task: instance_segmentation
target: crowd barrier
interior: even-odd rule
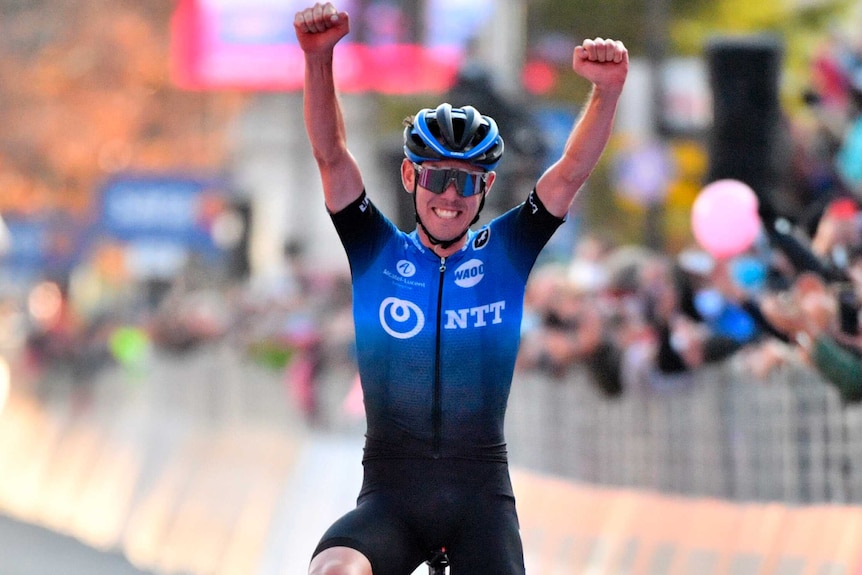
[[[670,390],[605,398],[579,372],[556,381],[540,374],[520,373],[514,386],[508,433],[528,571],[531,575],[572,574],[671,574],[862,573],[862,507],[853,505],[857,479],[850,464],[859,436],[855,407],[842,405],[830,387],[802,372],[785,372],[766,382],[745,381],[730,363]],[[0,513],[69,534],[96,548],[120,551],[141,568],[157,573],[192,575],[276,575],[301,573],[321,530],[353,503],[360,479],[361,422],[345,423],[339,408],[352,380],[349,370],[327,377],[328,426],[342,420],[342,430],[312,433],[300,420],[281,375],[255,366],[226,345],[181,357],[156,356],[145,374],[107,369],[81,398],[79,389],[61,382],[45,382],[31,393],[15,395],[0,415]]]
[[[843,403],[836,390],[804,365],[785,366],[765,379],[754,379],[740,363],[730,361],[676,379],[661,389],[628,390],[619,397],[607,398],[592,384],[586,372],[575,368],[563,378],[551,378],[541,373],[520,373],[512,391],[507,428],[511,459],[528,467],[579,481],[601,485],[642,488],[680,495],[714,497],[736,501],[770,501],[790,503],[862,503],[862,406]]]

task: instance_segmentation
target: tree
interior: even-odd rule
[[[242,101],[241,95],[227,93],[207,94],[181,92],[171,85],[169,71],[169,21],[175,2],[168,0],[129,1],[123,0],[0,0],[0,94],[0,202],[0,211],[29,212],[57,208],[82,214],[91,206],[95,190],[106,176],[121,170],[218,170],[226,153],[224,133]]]

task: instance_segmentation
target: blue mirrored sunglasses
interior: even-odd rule
[[[436,194],[441,194],[449,187],[450,183],[454,183],[457,193],[464,197],[469,197],[484,191],[488,172],[475,172],[452,168],[434,168],[423,165],[414,164],[418,185]]]

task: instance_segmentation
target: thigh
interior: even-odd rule
[[[314,553],[315,557],[324,550],[336,547],[348,547],[362,553],[371,563],[374,575],[410,575],[424,558],[424,552],[417,544],[414,537],[398,514],[393,512],[380,498],[369,496],[361,499],[356,508],[337,520],[324,534]]]
[[[493,573],[497,575],[524,575],[525,571],[523,551],[514,497],[491,493],[476,497],[449,551],[450,563],[450,575],[470,575],[478,573]]]
[[[309,575],[316,575],[324,573],[331,573],[333,568],[340,573],[349,573],[359,575],[374,575],[369,561],[363,554],[356,550],[351,548],[339,546],[325,548],[313,557],[309,567]]]

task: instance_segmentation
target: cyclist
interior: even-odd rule
[[[447,104],[422,110],[406,122],[401,177],[405,190],[413,195],[417,226],[410,234],[398,230],[368,199],[358,165],[346,147],[346,133],[333,79],[333,48],[349,32],[349,16],[329,3],[318,3],[295,14],[295,30],[305,57],[304,121],[322,180],[325,203],[348,256],[352,278],[357,353],[367,420],[363,482],[355,508],[334,523],[322,537],[308,568],[312,575],[408,575],[435,550],[446,547],[452,574],[523,574],[525,568],[503,434],[503,422],[518,346],[525,285],[537,255],[568,213],[575,194],[589,176],[606,145],[628,68],[628,53],[622,42],[605,39],[587,40],[573,52],[573,71],[592,83],[592,92],[559,160],[546,170],[524,202],[476,231],[471,229],[493,185],[504,145],[495,122],[472,107],[453,108]]]

